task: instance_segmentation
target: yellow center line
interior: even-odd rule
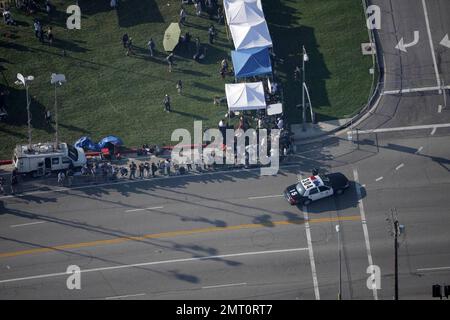
[[[206,233],[247,229],[263,228],[269,226],[279,226],[297,224],[301,224],[305,221],[302,219],[296,219],[294,220],[286,220],[263,223],[264,224],[246,224],[224,227],[218,227],[200,228],[188,230],[183,230],[149,234],[141,236],[131,237],[121,237],[110,239],[98,240],[89,242],[85,242],[48,247],[33,249],[10,252],[0,253],[0,258],[14,257],[24,255],[71,249],[75,249],[105,245],[119,244],[130,241],[143,241],[147,239],[157,239],[191,235]],[[362,218],[359,216],[348,216],[332,218],[318,218],[309,220],[310,223],[318,223],[344,221],[358,221]]]

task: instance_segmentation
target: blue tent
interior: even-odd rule
[[[231,55],[235,73],[236,78],[242,78],[271,73],[272,71],[271,63],[268,48],[253,48],[249,49],[245,49],[241,50],[231,51]]]
[[[108,136],[104,138],[98,143],[98,144],[100,148],[105,148],[108,143],[115,145],[123,145],[123,143],[121,139],[115,136]]]
[[[84,150],[93,151],[100,151],[100,147],[89,138],[90,137],[83,136],[77,141],[76,141],[74,145],[77,147],[80,147],[84,149]]]

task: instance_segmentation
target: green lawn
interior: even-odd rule
[[[40,43],[34,36],[32,18],[13,10],[13,17],[20,22],[18,27],[0,26],[0,65],[3,70],[0,84],[9,85],[10,94],[8,101],[9,123],[0,123],[0,158],[10,158],[14,144],[27,142],[25,91],[14,85],[15,77],[18,72],[35,75],[35,80],[30,87],[33,131],[33,142],[53,140],[54,130],[44,122],[44,110],[54,106],[54,90],[50,83],[51,72],[64,73],[69,81],[57,91],[60,103],[60,134],[62,141],[73,142],[84,134],[96,141],[110,133],[121,137],[129,147],[144,144],[169,144],[172,131],[177,128],[193,129],[193,120],[203,120],[204,127],[215,126],[226,111],[226,106],[213,106],[213,96],[224,96],[224,83],[234,79],[222,80],[218,74],[220,62],[224,57],[229,57],[232,44],[227,38],[224,28],[214,23],[219,32],[218,41],[209,47],[206,61],[199,63],[191,60],[193,53],[177,52],[175,70],[169,74],[162,45],[163,34],[170,22],[178,22],[179,0],[122,0],[118,11],[109,9],[109,0],[79,0],[82,11],[81,30],[66,30],[65,25],[65,8],[74,1],[59,0],[54,2],[59,10],[50,19],[44,14],[38,14],[45,26],[52,25],[56,41],[52,47]],[[291,123],[300,121],[295,105],[300,102],[299,83],[293,83],[293,69],[300,61],[300,47],[304,44],[310,56],[307,73],[314,106],[321,120],[345,116],[355,111],[368,99],[371,81],[368,71],[372,58],[360,56],[360,43],[368,41],[360,0],[262,0],[277,55],[286,60],[276,72],[285,86],[286,109]],[[207,43],[207,29],[211,21],[206,18],[193,15],[194,9],[191,4],[187,9],[189,26],[182,27],[182,33],[188,31],[195,37],[200,37],[202,43]],[[120,39],[125,31],[131,36],[136,47],[136,55],[127,57]],[[156,41],[158,53],[156,58],[149,58],[145,45],[151,36]],[[171,94],[173,113],[163,113],[162,99],[165,93]],[[180,78],[184,84],[184,93],[180,97],[174,85]]]
[[[284,84],[285,90],[285,101],[288,107],[287,113],[291,123],[301,121],[301,110],[294,107],[301,103],[301,83],[294,81],[294,70],[297,65],[301,67],[302,59],[302,45],[304,45],[309,57],[306,67],[306,77],[314,111],[318,113],[318,121],[347,117],[353,114],[367,102],[371,90],[372,78],[368,71],[372,66],[372,57],[361,55],[361,43],[368,42],[368,35],[361,0],[303,0],[299,1],[277,0],[264,1],[265,14],[273,40],[275,51],[284,61],[277,71]]]

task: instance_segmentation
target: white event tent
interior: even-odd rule
[[[225,88],[228,106],[228,110],[232,111],[249,110],[266,109],[266,103],[264,93],[263,82],[255,82],[253,83],[245,83],[229,84],[225,84]]]
[[[264,14],[262,10],[261,1],[259,0],[243,0],[233,1],[227,0],[229,1],[224,1],[225,9],[225,14],[228,25],[248,23],[252,24],[261,22],[265,20]]]
[[[230,25],[230,29],[232,36],[235,48],[237,50],[256,48],[268,47],[272,47],[272,42],[266,21],[261,22],[256,24],[250,24]]]

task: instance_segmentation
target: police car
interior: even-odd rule
[[[291,205],[309,205],[311,202],[337,194],[342,194],[349,186],[349,180],[341,173],[330,173],[332,174],[317,175],[313,175],[307,178],[301,180],[296,184],[294,184],[286,188],[284,192],[284,196]]]

